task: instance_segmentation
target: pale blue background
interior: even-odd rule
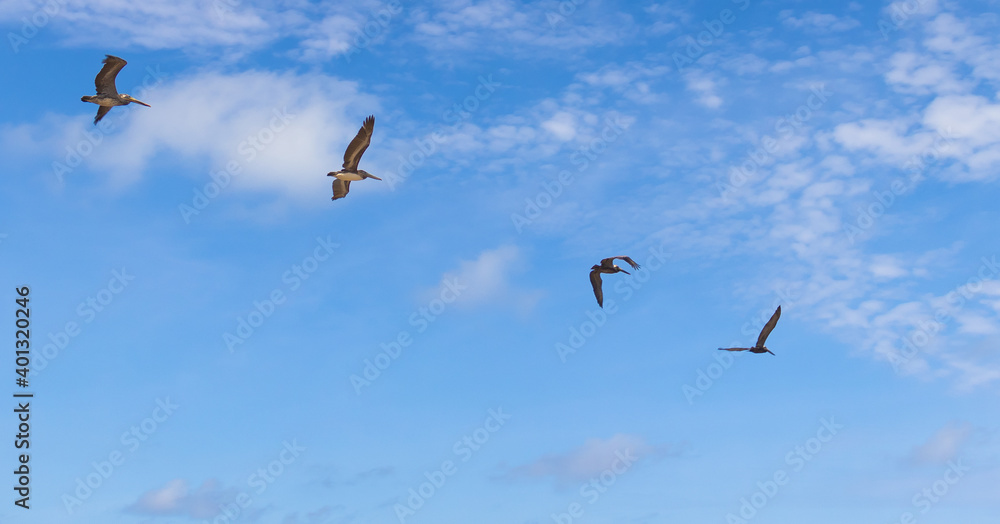
[[[412,3],[215,0],[132,2],[7,0],[1,7],[6,101],[0,123],[3,163],[0,268],[11,337],[15,286],[30,285],[34,349],[31,512],[14,507],[10,487],[0,497],[0,522],[35,523],[394,523],[414,491],[451,461],[443,484],[402,522],[552,523],[575,507],[578,523],[735,523],[745,499],[764,505],[742,517],[760,523],[900,522],[908,512],[922,523],[991,523],[1000,514],[998,408],[1000,382],[1000,210],[1000,22],[997,2],[666,2],[451,0]],[[99,128],[91,124],[97,106],[83,103],[106,52],[128,59],[117,86],[153,107],[114,108]],[[376,115],[374,138],[360,166],[386,180],[355,182],[347,199],[331,202],[329,171],[339,168],[344,149],[368,114]],[[605,277],[606,308],[600,317],[588,283],[589,266],[610,255],[631,255],[645,270]],[[778,303],[784,313],[767,344],[777,355],[718,353],[718,346],[749,345]],[[13,401],[0,417],[0,463],[15,468]],[[12,348],[0,362],[0,394],[16,391]],[[367,386],[351,385],[368,361],[384,366]],[[240,344],[226,344],[243,319],[258,325]],[[788,477],[776,492],[762,494],[777,472]],[[116,271],[132,277],[124,288],[109,284]],[[930,504],[921,491],[948,491]],[[235,521],[221,511],[243,503]],[[581,346],[561,359],[556,347]]]

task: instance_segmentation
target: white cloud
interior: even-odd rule
[[[335,15],[326,17],[310,29],[313,35],[301,41],[302,57],[307,60],[319,60],[346,53],[350,50],[359,34],[357,29],[362,20],[342,15]]]
[[[537,478],[552,477],[558,485],[568,485],[586,481],[617,465],[620,470],[622,464],[626,461],[634,462],[650,456],[663,455],[671,451],[669,446],[651,446],[642,437],[625,434],[616,434],[607,439],[593,438],[586,441],[579,447],[565,453],[546,455],[528,464],[515,468],[506,474],[511,478]]]
[[[923,42],[930,50],[949,53],[960,56],[965,55],[971,51],[976,51],[979,46],[984,43],[984,39],[976,35],[966,22],[960,20],[954,15],[950,13],[942,13],[927,25],[930,36]]]
[[[512,282],[512,278],[524,272],[523,258],[518,247],[511,245],[506,245],[498,248],[481,252],[475,260],[460,262],[457,271],[448,272],[443,275],[440,288],[448,287],[450,282],[457,281],[463,289],[455,301],[456,304],[472,306],[492,302],[499,302],[511,304],[522,312],[530,311],[541,296],[540,292],[521,289]],[[430,293],[436,297],[438,292]]]
[[[167,49],[191,46],[224,46],[234,48],[252,48],[260,46],[278,37],[284,23],[283,17],[248,3],[229,0],[152,0],[141,2],[123,2],[116,0],[66,0],[54,3],[60,6],[60,11],[51,17],[51,25],[66,35],[66,39],[73,45],[105,47],[110,40],[122,47],[132,45],[153,49]],[[18,21],[23,16],[29,17],[39,8],[39,4],[32,2],[22,2],[0,10],[0,20]]]
[[[1000,145],[1000,103],[994,103],[981,96],[973,95],[940,96],[929,104],[924,113],[924,123],[927,127],[959,140],[972,148]]]
[[[575,137],[576,133],[577,124],[575,116],[571,113],[566,111],[561,111],[542,123],[541,127],[554,135],[558,139],[562,141],[567,141],[571,140]]]
[[[153,107],[130,106],[115,109],[105,118],[117,124],[85,160],[83,168],[105,175],[112,186],[121,187],[142,180],[146,171],[166,158],[182,166],[192,166],[193,170],[179,172],[199,188],[210,181],[210,172],[225,171],[230,164],[238,168],[229,190],[265,192],[295,200],[321,202],[328,199],[316,197],[330,190],[326,172],[339,168],[345,147],[357,132],[366,113],[379,113],[375,98],[358,92],[357,84],[321,75],[276,74],[256,70],[228,75],[211,71],[169,80],[136,96]],[[31,136],[58,159],[65,156],[64,148],[78,143],[85,133],[96,133],[89,119],[95,106],[81,103],[81,116],[55,128],[48,124],[28,125],[5,132],[19,137]],[[376,174],[388,163],[387,126],[376,119],[375,136],[361,166]]]
[[[184,516],[195,519],[209,519],[215,517],[219,512],[222,505],[234,502],[238,491],[234,488],[223,488],[215,479],[209,479],[195,490],[191,490],[187,482],[181,478],[169,481],[163,488],[149,490],[141,495],[138,500],[126,509],[131,512],[150,515],[165,516]]]
[[[972,426],[967,423],[952,422],[940,429],[924,443],[911,452],[911,460],[916,463],[923,464],[944,464],[957,458],[960,452],[973,432]]]
[[[412,7],[413,37],[418,43],[438,52],[451,51],[466,52],[470,51],[501,53],[505,55],[531,53],[534,57],[541,50],[564,53],[601,45],[619,44],[633,38],[637,30],[631,18],[626,14],[609,15],[605,12],[599,15],[586,15],[586,5],[580,6],[569,16],[564,16],[550,6],[542,4],[521,3],[510,0],[437,0],[432,7]]]
[[[885,14],[888,16],[905,17],[900,20],[908,20],[910,16],[919,15],[932,15],[938,12],[939,6],[937,0],[920,0],[915,2],[912,0],[900,0],[889,4],[884,10]]]
[[[831,32],[838,32],[845,31],[860,26],[860,22],[850,17],[838,17],[834,15],[814,12],[810,11],[805,13],[800,17],[795,17],[790,9],[780,12],[779,17],[785,25],[795,28],[814,31]]]
[[[895,257],[887,255],[874,255],[870,266],[873,276],[879,279],[894,279],[909,275],[909,272],[903,266],[900,261]]]
[[[885,75],[887,83],[899,92],[917,94],[940,93],[938,94],[965,92],[970,88],[969,82],[959,80],[953,69],[952,65],[929,57],[912,52],[900,52],[893,55],[890,60],[890,71]]]
[[[918,130],[911,132],[912,124],[902,119],[893,120],[865,119],[860,121],[841,124],[836,126],[833,133],[834,139],[848,150],[868,150],[877,154],[881,161],[902,167],[906,162],[919,157],[923,152],[931,150],[941,137],[938,133],[926,130]]]
[[[723,103],[722,98],[716,94],[717,83],[708,74],[698,71],[692,71],[684,76],[688,91],[691,91],[697,95],[696,101],[703,106],[713,109],[719,108]]]

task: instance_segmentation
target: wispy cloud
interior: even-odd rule
[[[219,482],[213,479],[208,480],[196,489],[191,489],[186,480],[180,479],[170,480],[163,488],[152,489],[142,494],[137,501],[130,505],[127,510],[134,513],[161,516],[181,516],[197,519],[211,518],[218,514],[220,506],[233,502],[238,494],[238,490],[234,488],[223,488]]]
[[[831,14],[821,13],[811,11],[804,13],[800,16],[795,16],[791,10],[787,10],[780,13],[779,17],[785,25],[795,28],[812,31],[833,32],[838,32],[850,30],[861,25],[859,21],[850,17],[839,17]]]
[[[551,478],[560,486],[569,485],[585,481],[596,476],[609,469],[624,456],[630,456],[639,459],[676,453],[674,447],[663,445],[652,445],[640,436],[625,434],[616,434],[606,439],[596,438],[589,439],[579,447],[564,453],[545,455],[530,463],[512,469],[504,475],[510,479],[528,479]]]
[[[709,74],[699,71],[693,71],[685,74],[685,81],[689,90],[696,94],[696,101],[700,104],[711,109],[719,108],[723,104],[723,100],[717,93],[717,82],[711,78]]]
[[[951,422],[937,431],[923,444],[911,451],[909,459],[913,464],[945,464],[950,461],[958,458],[973,432],[973,428],[971,424],[964,422]]]
[[[228,46],[246,48],[260,47],[278,37],[289,20],[280,13],[237,0],[181,0],[176,2],[160,0],[125,3],[114,0],[67,0],[53,3],[59,7],[51,22],[52,30],[56,31],[72,45],[99,46],[113,40],[121,46],[133,45],[150,49],[170,49],[191,46]],[[38,8],[38,3],[25,1],[8,4],[0,14],[0,20],[16,21],[25,16],[30,17]]]
[[[229,171],[232,175],[231,187],[238,191],[268,192],[280,197],[316,201],[316,193],[330,190],[322,175],[340,165],[344,149],[356,132],[364,115],[355,108],[374,113],[379,108],[375,97],[359,92],[357,84],[322,75],[248,71],[234,74],[207,72],[174,79],[152,90],[147,100],[155,111],[133,111],[124,122],[125,132],[109,133],[93,150],[83,167],[106,176],[105,180],[115,187],[122,187],[139,181],[152,165],[167,156],[180,165],[202,167],[183,171],[198,187],[210,180],[210,172]],[[53,129],[49,122],[16,126],[3,134],[19,136],[22,143],[31,140],[37,143],[34,148],[52,151],[53,160],[61,160],[66,148],[78,142],[69,138],[91,132],[90,106],[87,110],[87,118],[65,120]],[[376,165],[381,155],[369,153],[365,160],[369,166]],[[389,133],[377,129],[379,143]]]
[[[600,45],[620,45],[632,39],[637,28],[631,17],[623,13],[609,16],[606,12],[598,16],[585,14],[586,6],[579,7],[571,17],[564,17],[556,24],[551,15],[560,16],[557,4],[528,4],[505,0],[437,0],[432,7],[421,6],[413,9],[413,39],[422,45],[439,52],[463,52],[470,49],[495,53],[517,54],[547,52],[554,58],[560,53],[572,52]]]
[[[485,250],[474,260],[460,262],[457,270],[444,273],[440,287],[446,287],[451,282],[456,282],[468,289],[462,291],[455,302],[459,305],[471,306],[494,302],[513,305],[518,311],[529,312],[543,295],[538,291],[524,289],[517,285],[514,279],[526,270],[526,263],[519,248],[513,245],[506,245],[493,249]]]

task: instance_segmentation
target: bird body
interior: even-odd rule
[[[111,107],[127,105],[133,101],[129,100],[125,100],[120,97],[128,95],[112,96],[99,94],[94,96],[85,96],[81,97],[81,101],[94,103],[103,107]]]
[[[769,353],[773,355],[773,353],[764,345],[767,338],[776,325],[781,313],[780,304],[760,332],[756,345],[754,347],[746,348],[737,347],[731,348],[718,348],[719,350],[732,351],[749,351],[752,353]]]
[[[330,173],[328,176],[333,176],[339,180],[346,181],[359,181],[365,178],[373,178],[380,179],[363,170],[359,170],[355,172],[343,171]]]
[[[371,178],[382,181],[382,179],[358,168],[359,161],[370,143],[374,125],[374,116],[368,116],[355,137],[348,146],[345,152],[343,169],[335,172],[330,172],[326,175],[335,178],[332,185],[333,194],[332,201],[345,197],[349,191],[350,182]]]
[[[621,272],[631,275],[627,271],[614,264],[614,260],[621,259],[628,263],[634,269],[639,269],[640,265],[636,263],[628,256],[618,256],[602,259],[601,264],[592,266],[590,274],[590,278],[593,290],[599,306],[603,308],[603,294],[601,273],[612,274]]]
[[[133,102],[148,107],[150,105],[125,94],[118,94],[115,83],[116,76],[127,63],[124,59],[107,54],[103,62],[104,66],[95,78],[96,96],[81,96],[81,101],[93,103],[100,106],[94,121],[95,126],[103,118],[112,107],[126,105]]]

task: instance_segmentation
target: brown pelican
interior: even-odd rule
[[[133,102],[149,107],[149,105],[126,94],[119,94],[116,89],[115,80],[118,73],[128,62],[116,56],[107,55],[103,62],[104,66],[95,78],[97,96],[82,96],[81,101],[94,103],[100,106],[94,121],[95,126],[112,107],[126,105]]]
[[[332,200],[343,198],[348,194],[351,181],[358,181],[367,178],[373,178],[381,181],[382,179],[358,168],[360,159],[370,144],[374,126],[374,116],[368,116],[355,137],[350,143],[345,152],[344,158],[343,169],[336,172],[329,172],[327,176],[336,177],[332,184],[333,194]]]
[[[780,316],[781,310],[780,304],[769,320],[762,329],[759,335],[756,345],[750,348],[718,348],[719,350],[734,351],[749,351],[753,353],[762,353],[766,352],[775,355],[769,349],[764,346],[766,339],[774,328]]]
[[[618,256],[602,259],[600,265],[595,265],[591,267],[590,278],[595,296],[600,307],[603,307],[603,297],[601,273],[606,273],[611,274],[620,272],[629,273],[613,263],[617,259],[621,259],[628,263],[634,269],[639,269],[640,265],[636,263],[628,256]]]

